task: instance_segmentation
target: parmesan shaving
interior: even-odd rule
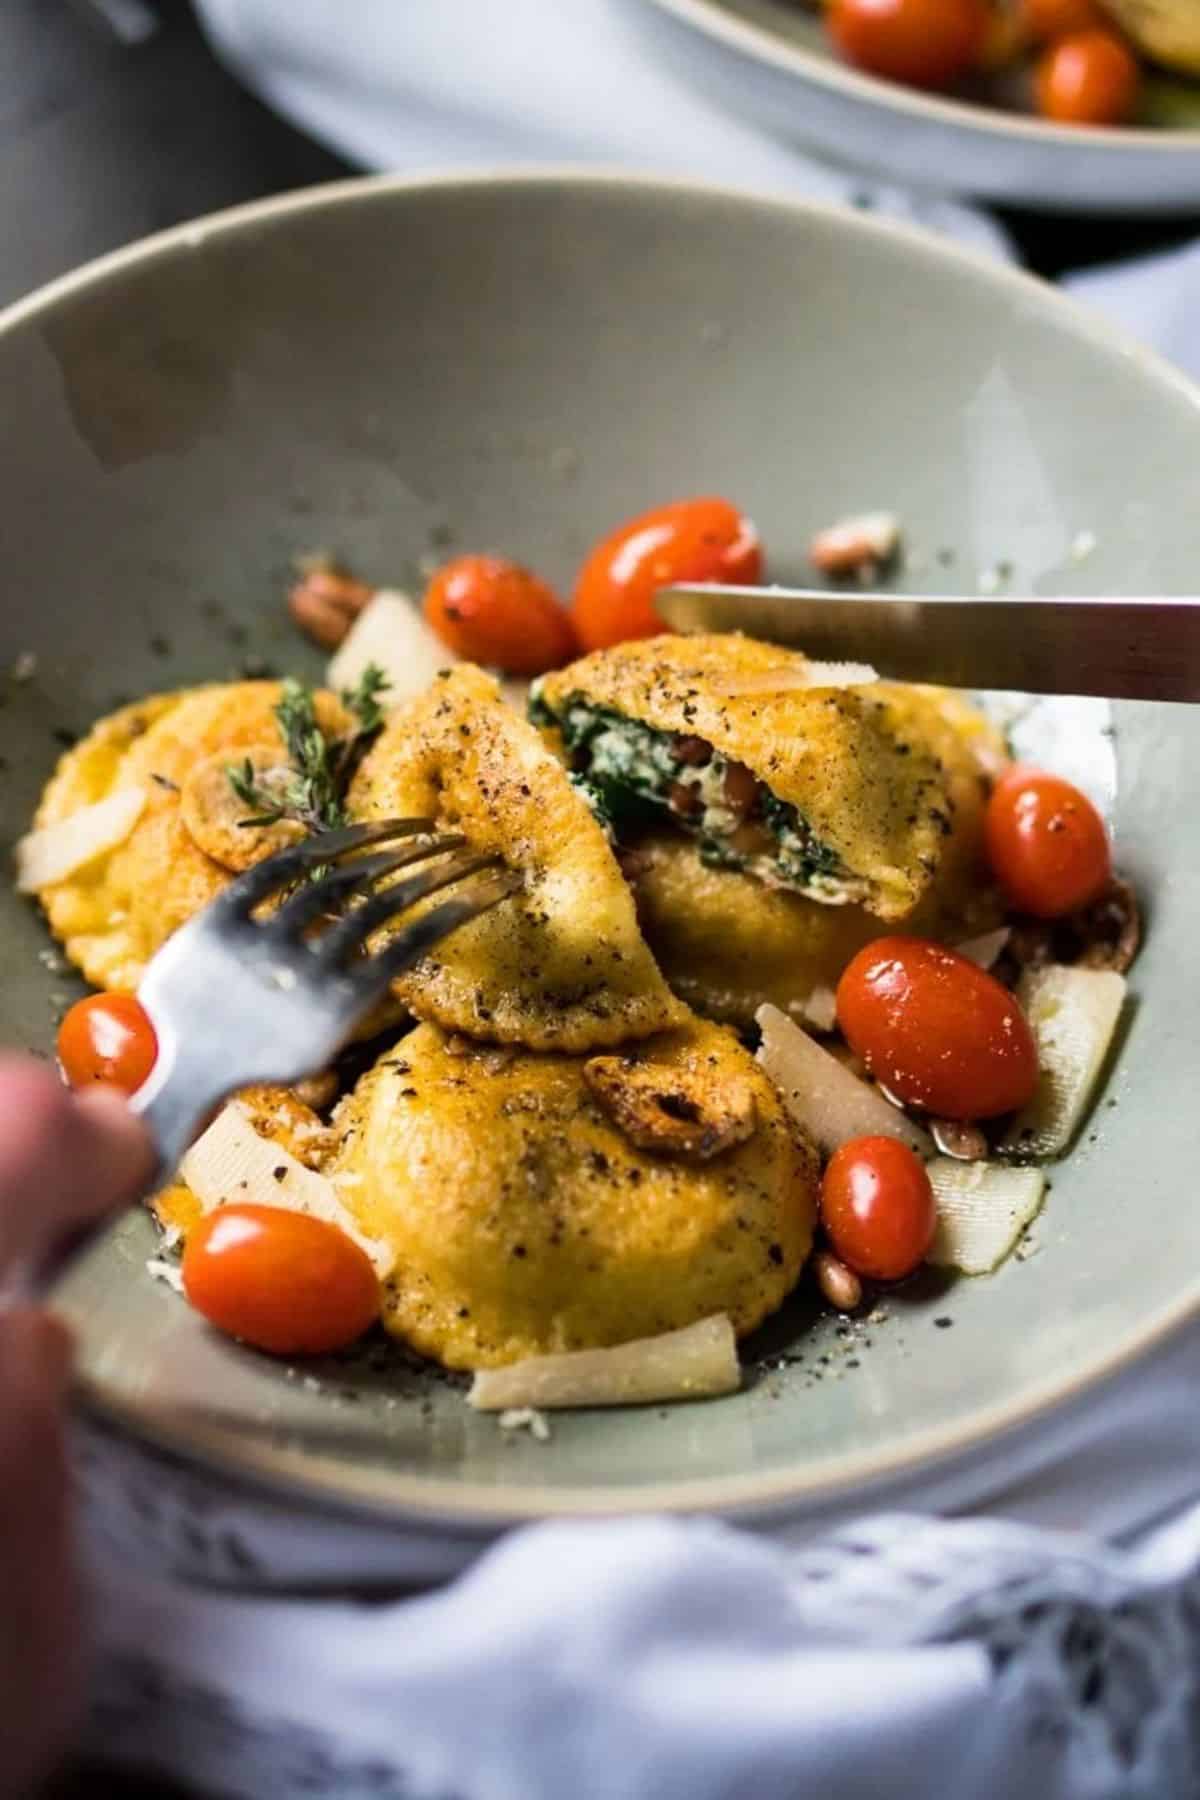
[[[834,1032],[836,1024],[836,993],[827,985],[819,984],[814,986],[799,1010],[804,1021],[814,1029],[826,1034]]]
[[[328,1177],[307,1168],[280,1145],[258,1134],[248,1111],[239,1101],[228,1103],[183,1158],[179,1173],[206,1213],[231,1202],[257,1204],[303,1213],[337,1226],[366,1252],[381,1279],[388,1276],[396,1258],[391,1247],[362,1233]]]
[[[676,1331],[607,1348],[529,1358],[506,1367],[478,1371],[468,1394],[469,1405],[479,1410],[507,1413],[515,1410],[620,1405],[704,1398],[736,1391],[741,1380],[733,1328],[726,1314],[718,1314]]]
[[[924,1158],[932,1155],[934,1147],[928,1135],[902,1112],[888,1102],[876,1088],[859,1078],[772,1004],[764,1004],[755,1015],[763,1037],[756,1058],[777,1089],[792,1118],[815,1140],[821,1150],[829,1154],[851,1138],[866,1135],[883,1135],[902,1141]]]
[[[952,948],[985,970],[992,968],[1007,945],[1011,935],[1010,927],[1003,927],[960,942]]]
[[[1115,971],[1051,965],[1025,970],[1016,992],[1033,1032],[1038,1054],[1039,1080],[1032,1100],[1011,1124],[999,1146],[1002,1153],[1041,1157],[1056,1157],[1068,1147],[1087,1111],[1110,1048],[1124,1002],[1127,982]]]
[[[97,857],[117,847],[130,835],[145,806],[147,795],[142,787],[122,788],[97,803],[83,807],[66,818],[28,834],[16,844],[17,891],[31,893],[68,878]]]
[[[1009,1256],[1044,1202],[1045,1177],[1040,1169],[1011,1167],[987,1162],[968,1163],[938,1157],[926,1166],[937,1205],[939,1226],[928,1258],[932,1263],[955,1268],[967,1275],[990,1274]]]
[[[804,667],[793,665],[753,672],[714,687],[714,693],[723,697],[733,698],[750,695],[768,695],[816,689],[853,687],[878,682],[878,672],[871,666],[863,663],[819,661],[805,661]]]
[[[356,619],[344,641],[328,665],[327,684],[337,692],[357,686],[369,665],[382,669],[390,684],[384,699],[390,708],[424,691],[438,674],[459,660],[442,645],[424,621],[414,601],[397,591],[379,590]]]
[[[147,1272],[155,1279],[162,1282],[176,1292],[182,1294],[184,1290],[181,1271],[178,1264],[161,1257],[150,1257],[146,1263]]]

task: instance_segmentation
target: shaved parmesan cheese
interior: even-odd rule
[[[255,1204],[303,1213],[337,1226],[366,1252],[381,1278],[390,1273],[396,1259],[391,1247],[362,1233],[328,1177],[307,1168],[280,1145],[258,1134],[248,1111],[239,1101],[228,1103],[184,1157],[178,1173],[207,1213],[230,1202]]]
[[[327,668],[327,684],[336,691],[355,687],[370,664],[380,668],[390,680],[385,702],[392,707],[424,691],[439,672],[452,666],[459,659],[439,641],[424,621],[415,602],[398,591],[379,590],[360,614]]]
[[[146,1263],[147,1271],[153,1278],[162,1282],[179,1294],[184,1292],[181,1270],[178,1264],[161,1257],[150,1257]]]
[[[901,523],[894,513],[880,511],[845,518],[815,535],[809,546],[809,558],[825,574],[839,577],[877,570],[892,562],[900,551]]]
[[[901,1140],[921,1156],[932,1156],[934,1146],[927,1134],[890,1103],[872,1086],[858,1077],[774,1006],[766,1003],[755,1015],[763,1037],[756,1058],[776,1087],[792,1118],[829,1154],[849,1139],[865,1135],[882,1135]]]
[[[31,893],[68,878],[100,855],[114,849],[128,837],[141,814],[147,798],[144,788],[132,787],[117,790],[103,800],[74,812],[67,818],[28,834],[16,844],[17,887],[20,892]]]
[[[935,1264],[953,1267],[968,1275],[990,1274],[1007,1258],[1043,1203],[1046,1178],[1040,1169],[1011,1167],[987,1162],[969,1163],[938,1157],[926,1166],[938,1208],[938,1228],[928,1259]]]
[[[959,943],[953,947],[958,953],[972,961],[985,970],[991,969],[1005,948],[1011,935],[1010,928],[1004,927],[980,935]]]
[[[824,1033],[832,1033],[836,1024],[836,996],[834,990],[828,986],[819,984],[812,989],[800,1008],[801,1015],[807,1024]]]
[[[676,1331],[607,1348],[529,1358],[506,1367],[478,1371],[468,1394],[469,1404],[480,1411],[621,1405],[710,1397],[735,1391],[741,1381],[734,1333],[727,1315],[718,1314]]]
[[[733,698],[757,694],[764,696],[820,688],[843,688],[869,684],[879,681],[878,673],[872,666],[863,663],[818,661],[812,660],[801,666],[795,665],[752,672],[714,687],[714,692],[720,696]]]
[[[999,1147],[1003,1153],[1052,1158],[1066,1149],[1082,1122],[1106,1060],[1125,997],[1126,980],[1115,971],[1050,965],[1024,972],[1016,992],[1032,1029],[1038,1053],[1039,1081],[1032,1100],[1011,1124]]]

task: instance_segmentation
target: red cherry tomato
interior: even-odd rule
[[[139,1002],[130,995],[99,993],[80,1000],[71,1007],[60,1024],[57,1046],[60,1067],[69,1085],[78,1088],[96,1081],[112,1085],[131,1095],[147,1080],[157,1058],[157,1041],[152,1024]]]
[[[903,1104],[920,1107],[938,1117],[960,1120],[989,1118],[1023,1106],[1032,1095],[1038,1076],[1036,1049],[1029,1026],[1015,999],[998,981],[967,958],[932,941],[896,935],[875,940],[852,958],[837,988],[837,1019],[845,1038],[874,1076]]]
[[[434,573],[424,597],[424,617],[438,636],[457,656],[516,675],[536,676],[570,661],[578,651],[570,616],[548,585],[527,569],[497,556],[472,554],[456,558]]]
[[[1036,68],[1034,85],[1038,111],[1047,119],[1063,124],[1099,127],[1125,123],[1135,110],[1142,78],[1136,57],[1123,40],[1110,30],[1091,29],[1060,38],[1045,50]]]
[[[826,15],[830,36],[848,61],[869,73],[913,86],[936,89],[950,86],[971,70],[982,55],[988,36],[990,15],[987,0],[832,0]]]
[[[1046,920],[1067,915],[1095,899],[1112,877],[1111,851],[1103,820],[1088,798],[1074,786],[1056,775],[1019,767],[1007,771],[996,783],[985,816],[985,845],[991,868],[1010,904],[1020,911]]]
[[[840,1146],[829,1162],[823,1178],[820,1208],[822,1222],[835,1254],[856,1273],[882,1281],[898,1281],[911,1274],[927,1255],[936,1230],[936,1206],[929,1178],[920,1159],[903,1143],[883,1135],[855,1138]]]
[[[593,548],[580,571],[575,591],[573,617],[582,646],[590,651],[666,630],[652,603],[657,590],[676,582],[717,581],[746,585],[759,583],[762,571],[761,549],[755,525],[727,500],[709,497],[671,502],[627,522]]]
[[[180,1268],[188,1301],[220,1330],[260,1349],[279,1355],[319,1354],[342,1348],[361,1336],[379,1315],[379,1284],[371,1262],[359,1246],[335,1226],[317,1218],[269,1206],[234,1203],[210,1213],[190,1232]]]

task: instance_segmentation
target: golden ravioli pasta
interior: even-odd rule
[[[219,754],[235,762],[260,746],[287,762],[274,711],[282,690],[279,682],[257,681],[211,686],[151,697],[101,720],[89,734],[63,756],[43,795],[35,825],[52,825],[119,790],[136,786],[146,795],[142,812],[128,838],[67,878],[39,891],[51,928],[71,958],[94,985],[118,991],[134,991],[150,958],[175,930],[219,893],[230,879],[230,867],[202,849],[186,823],[189,779],[196,771],[210,775],[212,759]],[[346,717],[332,695],[317,695],[317,718],[326,732],[345,730]],[[211,849],[222,839],[204,837]]]
[[[349,809],[355,819],[430,816],[439,827],[461,831],[475,849],[496,852],[525,878],[522,890],[455,932],[397,982],[394,992],[414,1015],[481,1039],[576,1051],[642,1037],[674,1024],[682,1015],[639,933],[634,906],[606,837],[535,730],[502,702],[496,681],[471,665],[461,665],[437,679],[426,693],[394,713],[360,769],[350,790]]]
[[[816,1152],[795,1133],[772,1085],[730,1031],[699,1022],[612,1057],[512,1054],[454,1043],[430,1025],[418,1027],[364,1077],[333,1117],[342,1146],[324,1168],[362,1231],[389,1244],[398,1259],[384,1297],[387,1329],[453,1369],[492,1367],[537,1354],[604,1346],[685,1326],[712,1313],[727,1312],[739,1334],[753,1329],[792,1288],[811,1244],[819,1176]],[[587,1076],[599,1064],[608,1094],[617,1063],[630,1069],[644,1110],[648,1072],[657,1078],[664,1099],[725,1092],[738,1119],[728,1149],[700,1148],[703,1159],[636,1148]]]
[[[670,821],[697,838],[707,860],[835,906],[859,903],[889,922],[907,916],[930,884],[953,825],[947,779],[938,757],[912,732],[910,719],[887,686],[837,688],[804,686],[809,665],[803,656],[731,634],[693,637],[661,636],[596,653],[536,683],[530,711],[537,722],[555,731],[600,814],[623,841],[650,822]]]
[[[672,988],[702,1014],[747,1025],[764,1001],[798,1014],[818,989],[831,990],[856,951],[881,933],[880,921],[859,904],[830,908],[782,887],[764,885],[744,873],[705,862],[695,841],[668,830],[639,839],[622,860],[636,899],[642,930]],[[982,870],[982,820],[985,801],[984,772],[1003,751],[996,731],[960,696],[932,688],[886,688],[890,705],[910,735],[940,759],[946,780],[952,825],[931,884],[904,922],[905,930],[952,941],[996,925],[1002,909]]]

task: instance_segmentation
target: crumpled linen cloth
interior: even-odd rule
[[[807,1796],[1059,1800],[1200,1795],[1200,1504],[1199,1325],[1114,1382],[978,1456],[863,1497],[863,1517],[839,1508],[741,1527],[667,1518],[527,1526],[493,1545],[436,1531],[404,1531],[267,1498],[83,1425],[77,1443],[97,1656],[88,1748],[118,1761],[160,1767],[219,1795],[442,1800],[769,1800]],[[1008,241],[987,215],[952,200],[912,196],[826,167],[754,131],[646,60],[620,0],[354,0],[197,0],[218,50],[269,103],[364,166],[404,169],[559,161],[649,168],[894,211],[1004,258]],[[1200,247],[1070,279],[1065,285],[1186,367],[1200,374]],[[368,1589],[405,1597],[349,1601],[336,1595]]]

